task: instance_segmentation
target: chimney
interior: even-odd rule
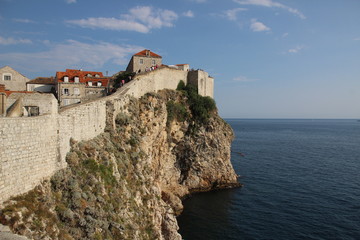
[[[146,56],[150,56],[150,50],[146,50]]]

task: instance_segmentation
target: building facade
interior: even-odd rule
[[[162,65],[162,57],[159,55],[150,51],[146,49],[133,55],[127,67],[126,71],[129,72],[134,72],[138,73],[146,71],[152,67],[158,67]]]
[[[31,80],[12,68],[8,66],[7,66],[0,68],[0,84],[1,84],[5,85],[5,89],[7,90],[14,91],[26,91],[26,83]]]
[[[0,85],[0,117],[5,116],[6,112],[6,104],[7,96],[5,90],[5,85],[1,84]]]
[[[23,93],[15,92],[8,95],[6,106],[7,116],[16,117],[30,117],[42,115],[47,114],[56,114],[58,111],[58,106],[57,101],[53,94],[49,93],[43,93],[31,92]],[[17,107],[13,105],[19,105]]]
[[[55,78],[53,77],[38,77],[26,83],[26,90],[32,92],[36,92],[51,93],[55,92],[55,84],[56,86]]]
[[[101,97],[106,96],[108,92],[108,88],[109,78],[103,76],[102,72],[84,71],[80,70],[66,69],[66,72],[57,72],[55,77],[56,85],[56,90],[57,96],[60,106],[66,106],[72,104],[83,102],[88,100],[95,99]]]

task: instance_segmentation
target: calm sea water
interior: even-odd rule
[[[273,239],[277,240],[306,239],[318,240],[323,239],[360,239],[360,122],[352,120],[226,120],[234,129],[236,136],[232,146],[232,162],[237,173],[241,175],[240,181],[244,184],[244,188],[218,191],[194,195],[184,202],[185,210],[179,218],[180,232],[185,240],[238,239]],[[244,157],[235,152],[244,153]]]

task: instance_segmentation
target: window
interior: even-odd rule
[[[92,74],[88,73],[87,76],[88,77],[92,77]]]
[[[90,80],[88,83],[88,86],[92,86],[92,82]]]
[[[144,62],[143,59],[140,59],[139,62],[141,64],[145,63]]]
[[[79,83],[79,77],[74,77],[74,81],[75,83]]]
[[[6,73],[4,74],[3,75],[3,80],[9,81],[12,80],[12,75],[10,73]]]
[[[97,81],[97,86],[102,86],[102,82],[100,80],[98,83]]]
[[[63,99],[63,106],[69,105],[70,103],[69,99]]]
[[[101,76],[99,74],[95,74],[96,79],[97,78]]]
[[[31,116],[39,116],[39,107],[37,106],[25,106],[26,111],[28,112],[28,116],[30,117]]]
[[[75,88],[73,89],[74,91],[74,95],[80,95],[80,91],[79,88]]]
[[[155,60],[152,60],[152,65],[155,65]]]
[[[69,82],[69,79],[66,75],[64,78],[64,82]]]
[[[63,91],[64,96],[65,95],[69,95],[70,93],[69,94],[69,89],[68,88],[64,88]]]

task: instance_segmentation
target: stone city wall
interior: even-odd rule
[[[153,71],[136,75],[134,79],[122,87],[115,93],[109,96],[89,102],[70,106],[62,108],[59,113],[55,114],[24,118],[0,118],[0,204],[12,196],[24,193],[30,190],[38,184],[44,179],[51,177],[54,172],[67,166],[65,159],[67,154],[70,150],[70,140],[80,141],[91,139],[104,132],[107,120],[114,122],[117,115],[129,101],[130,97],[139,98],[149,92],[155,92],[162,89],[176,89],[180,79],[187,83],[188,72],[167,67],[163,67]],[[113,119],[106,119],[110,116]]]
[[[27,118],[0,118],[0,203],[11,196],[29,191],[37,185],[43,177],[51,176],[54,171],[58,169],[59,160],[58,155],[59,144],[57,130],[58,132],[57,118],[53,115],[46,115],[42,116]]]

